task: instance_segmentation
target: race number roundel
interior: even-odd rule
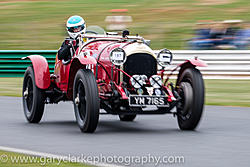
[[[123,65],[126,61],[126,55],[125,51],[121,48],[116,48],[112,50],[110,54],[110,59],[111,63],[117,66]]]

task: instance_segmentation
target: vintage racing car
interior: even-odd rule
[[[121,121],[133,121],[137,114],[164,114],[169,113],[177,116],[178,124],[181,130],[191,130],[195,129],[199,122],[202,114],[204,102],[204,84],[202,76],[196,66],[206,66],[206,63],[196,58],[184,61],[173,69],[169,68],[173,57],[172,53],[166,49],[162,49],[156,55],[149,45],[150,42],[139,36],[130,36],[128,31],[123,31],[120,35],[113,33],[100,32],[100,28],[89,28],[86,33],[79,38],[79,46],[70,60],[66,62],[56,58],[54,73],[50,75],[48,63],[45,58],[39,55],[31,55],[22,59],[30,59],[33,65],[28,67],[24,75],[22,96],[24,113],[27,119],[30,123],[37,123],[41,120],[44,110],[45,104],[52,103],[57,103],[60,101],[73,101],[76,119],[79,126],[82,132],[94,132],[98,124],[100,109],[104,109],[105,113],[118,115]],[[175,70],[179,70],[175,85],[168,80],[171,75]],[[69,40],[70,44],[74,45],[77,41]],[[171,74],[165,74],[166,71],[171,71]],[[177,110],[172,110],[175,106]]]

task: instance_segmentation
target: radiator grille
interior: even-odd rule
[[[137,54],[133,54],[127,57],[127,60],[123,67],[124,71],[130,75],[136,75],[134,74],[143,75],[143,74],[145,75],[149,78],[151,76],[155,74],[157,74],[157,63],[155,58],[151,55],[143,53],[135,53]],[[128,83],[130,78],[124,75],[124,81]]]

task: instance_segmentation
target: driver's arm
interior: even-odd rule
[[[66,45],[65,42],[65,40],[58,51],[58,59],[61,60],[63,59],[66,60],[70,59],[71,54],[70,50],[71,46],[70,45]]]

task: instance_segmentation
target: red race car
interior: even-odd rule
[[[23,107],[26,118],[31,123],[37,123],[41,120],[44,110],[45,104],[52,103],[57,103],[60,101],[73,101],[76,119],[79,126],[82,132],[94,132],[98,124],[100,109],[104,109],[105,113],[118,115],[121,121],[133,121],[137,114],[170,114],[177,115],[178,123],[181,130],[194,130],[198,124],[202,114],[204,102],[204,84],[202,76],[196,66],[206,66],[206,63],[196,58],[185,61],[170,70],[170,64],[173,58],[172,54],[169,50],[165,49],[160,50],[156,55],[149,45],[149,41],[139,36],[129,36],[129,31],[123,31],[122,34],[100,32],[94,29],[88,29],[86,33],[79,38],[79,46],[72,58],[67,62],[56,59],[54,73],[50,75],[48,63],[45,58],[39,55],[31,55],[24,58],[32,60],[32,66],[28,67],[24,75],[23,88]],[[179,70],[176,83],[175,85],[168,79],[175,70]],[[69,41],[73,46],[76,41]],[[166,75],[165,71],[172,71]],[[175,106],[177,110],[172,110]]]

